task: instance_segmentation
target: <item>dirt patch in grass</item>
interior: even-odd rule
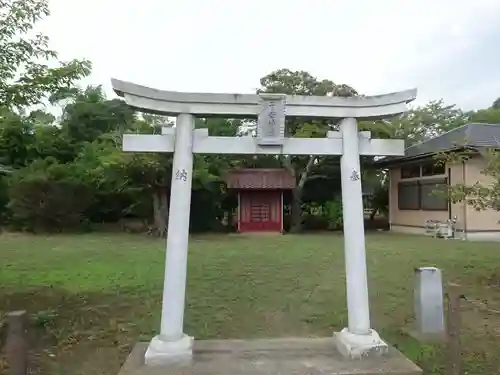
[[[496,273],[494,273],[489,276],[486,277],[484,281],[486,285],[490,286],[491,287],[500,287],[500,274]]]

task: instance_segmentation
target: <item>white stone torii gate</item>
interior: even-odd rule
[[[334,335],[338,351],[351,358],[360,358],[368,354],[383,354],[387,352],[387,346],[370,326],[363,210],[360,167],[360,155],[385,156],[404,154],[404,140],[371,139],[370,132],[358,132],[356,119],[378,119],[402,113],[407,109],[407,104],[416,98],[416,89],[384,95],[367,97],[348,97],[292,96],[280,94],[268,94],[254,95],[206,93],[187,93],[158,90],[118,80],[112,79],[113,90],[131,106],[146,112],[177,116],[176,128],[163,128],[162,135],[135,135],[127,134],[123,136],[123,150],[131,152],[174,152],[166,252],[166,260],[160,334],[153,338],[145,354],[146,364],[161,364],[180,358],[189,358],[192,354],[193,338],[185,334],[183,330],[193,159],[193,153],[218,154],[328,155],[341,155],[341,173],[348,314],[348,327]],[[231,137],[208,136],[207,129],[194,129],[196,117],[258,117],[257,136]],[[284,137],[285,116],[316,118],[340,118],[340,132],[329,131],[326,138],[305,139]]]

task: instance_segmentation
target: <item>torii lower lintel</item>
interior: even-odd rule
[[[235,154],[276,155],[314,155],[318,156],[333,155],[343,155],[342,138],[336,136],[325,138],[285,138],[282,145],[261,146],[254,137],[249,136],[235,137],[222,137],[210,136],[198,131],[203,129],[197,129],[194,134],[193,145],[193,154]],[[123,139],[123,150],[129,152],[174,152],[175,134],[153,135],[146,135],[124,134]],[[392,156],[402,155],[404,151],[404,140],[370,139],[365,137],[360,133],[359,151],[360,155],[371,156]],[[173,132],[175,129],[170,128]]]

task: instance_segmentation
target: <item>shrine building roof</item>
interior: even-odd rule
[[[296,185],[296,181],[295,176],[286,169],[274,168],[247,168],[245,169],[239,169],[230,171],[227,175],[226,179],[227,185],[229,189],[293,189]]]

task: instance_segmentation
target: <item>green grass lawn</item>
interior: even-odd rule
[[[116,374],[132,345],[139,340],[149,340],[158,330],[164,263],[164,242],[147,236],[120,234],[101,234],[42,236],[3,234],[0,238],[0,315],[12,309],[27,309],[31,317],[30,333],[35,374]],[[243,338],[297,336],[328,336],[347,325],[342,235],[336,234],[257,236],[200,236],[191,238],[189,254],[185,331],[197,339],[216,338]],[[367,249],[372,325],[385,339],[423,366],[427,374],[440,373],[442,364],[442,348],[438,345],[420,345],[401,331],[411,325],[413,304],[413,268],[420,266],[436,266],[442,268],[446,280],[460,283],[466,296],[487,302],[492,310],[500,296],[498,268],[500,264],[500,244],[441,240],[423,237],[375,233],[367,236]],[[497,373],[500,365],[500,315],[476,309],[464,303],[463,324],[464,361],[468,374]]]

